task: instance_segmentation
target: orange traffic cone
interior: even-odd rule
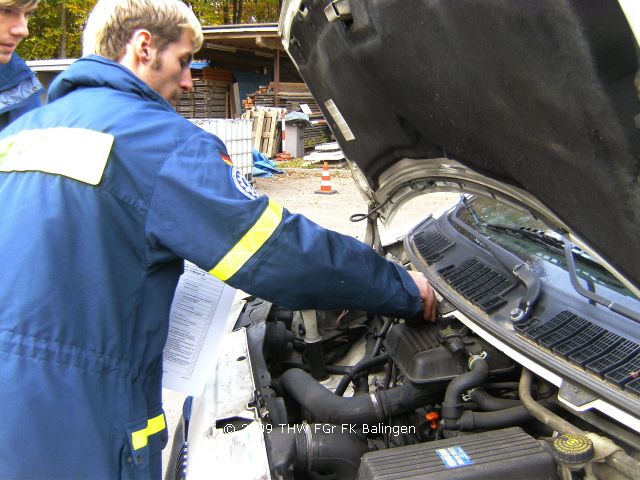
[[[323,166],[322,177],[320,190],[315,191],[315,193],[320,194],[334,194],[338,192],[332,189],[330,176],[328,162],[324,161]]]

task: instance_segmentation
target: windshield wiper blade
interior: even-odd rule
[[[560,240],[550,236],[541,231],[523,227],[516,228],[501,224],[496,224],[490,223],[483,226],[491,230],[508,234],[516,237],[525,239],[549,249],[556,253],[564,253],[564,243]]]
[[[527,227],[521,227],[517,228],[501,224],[493,224],[489,223],[490,224],[482,224],[488,229],[518,238],[530,241],[541,246],[547,250],[565,257],[565,243],[560,239],[550,236],[539,230],[535,230]],[[593,259],[581,250],[574,246],[572,249],[573,253],[576,254],[580,263],[604,273],[609,274],[608,270],[598,262]]]
[[[567,238],[564,241],[564,250],[567,263],[570,280],[575,290],[581,295],[588,299],[605,307],[614,312],[636,321],[640,323],[640,313],[626,307],[618,303],[614,302],[591,291],[584,288],[579,282],[575,265],[571,242]]]

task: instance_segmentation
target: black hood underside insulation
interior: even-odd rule
[[[331,1],[307,0],[289,26],[289,52],[324,113],[346,156],[357,163],[375,189],[381,174],[400,159],[453,158],[479,172],[528,191],[551,210],[579,236],[635,284],[640,286],[640,197],[638,160],[640,152],[640,105],[634,82],[638,68],[636,42],[622,10],[616,1],[552,0],[381,0],[333,2],[345,13],[332,21],[324,9]]]

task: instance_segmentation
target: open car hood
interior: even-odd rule
[[[430,173],[441,179],[476,179],[475,185],[501,186],[500,190],[517,192],[524,204],[555,217],[557,225],[564,226],[636,288],[640,285],[640,163],[640,104],[634,81],[638,72],[637,45],[632,29],[633,1],[604,0],[595,2],[561,0],[515,1],[510,0],[414,1],[290,0],[284,5],[280,28],[284,44],[318,103],[347,157],[358,165],[374,194],[382,189],[390,192],[395,178],[402,178],[405,185]]]

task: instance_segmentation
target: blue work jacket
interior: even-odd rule
[[[92,56],[77,61],[52,84],[48,104],[21,117],[0,133],[0,204],[3,208],[0,235],[0,370],[2,426],[0,432],[0,474],[14,478],[159,478],[161,452],[167,437],[161,402],[162,351],[167,336],[169,310],[185,258],[235,287],[290,308],[349,308],[405,317],[417,316],[423,307],[413,280],[403,269],[387,261],[359,241],[322,228],[302,216],[292,214],[267,197],[257,195],[245,178],[232,166],[223,142],[177,114],[173,107],[126,68],[102,57]]]
[[[43,91],[43,87],[35,75],[18,54],[14,53],[9,63],[0,65],[0,130],[24,113],[42,105],[40,94],[41,95]]]

